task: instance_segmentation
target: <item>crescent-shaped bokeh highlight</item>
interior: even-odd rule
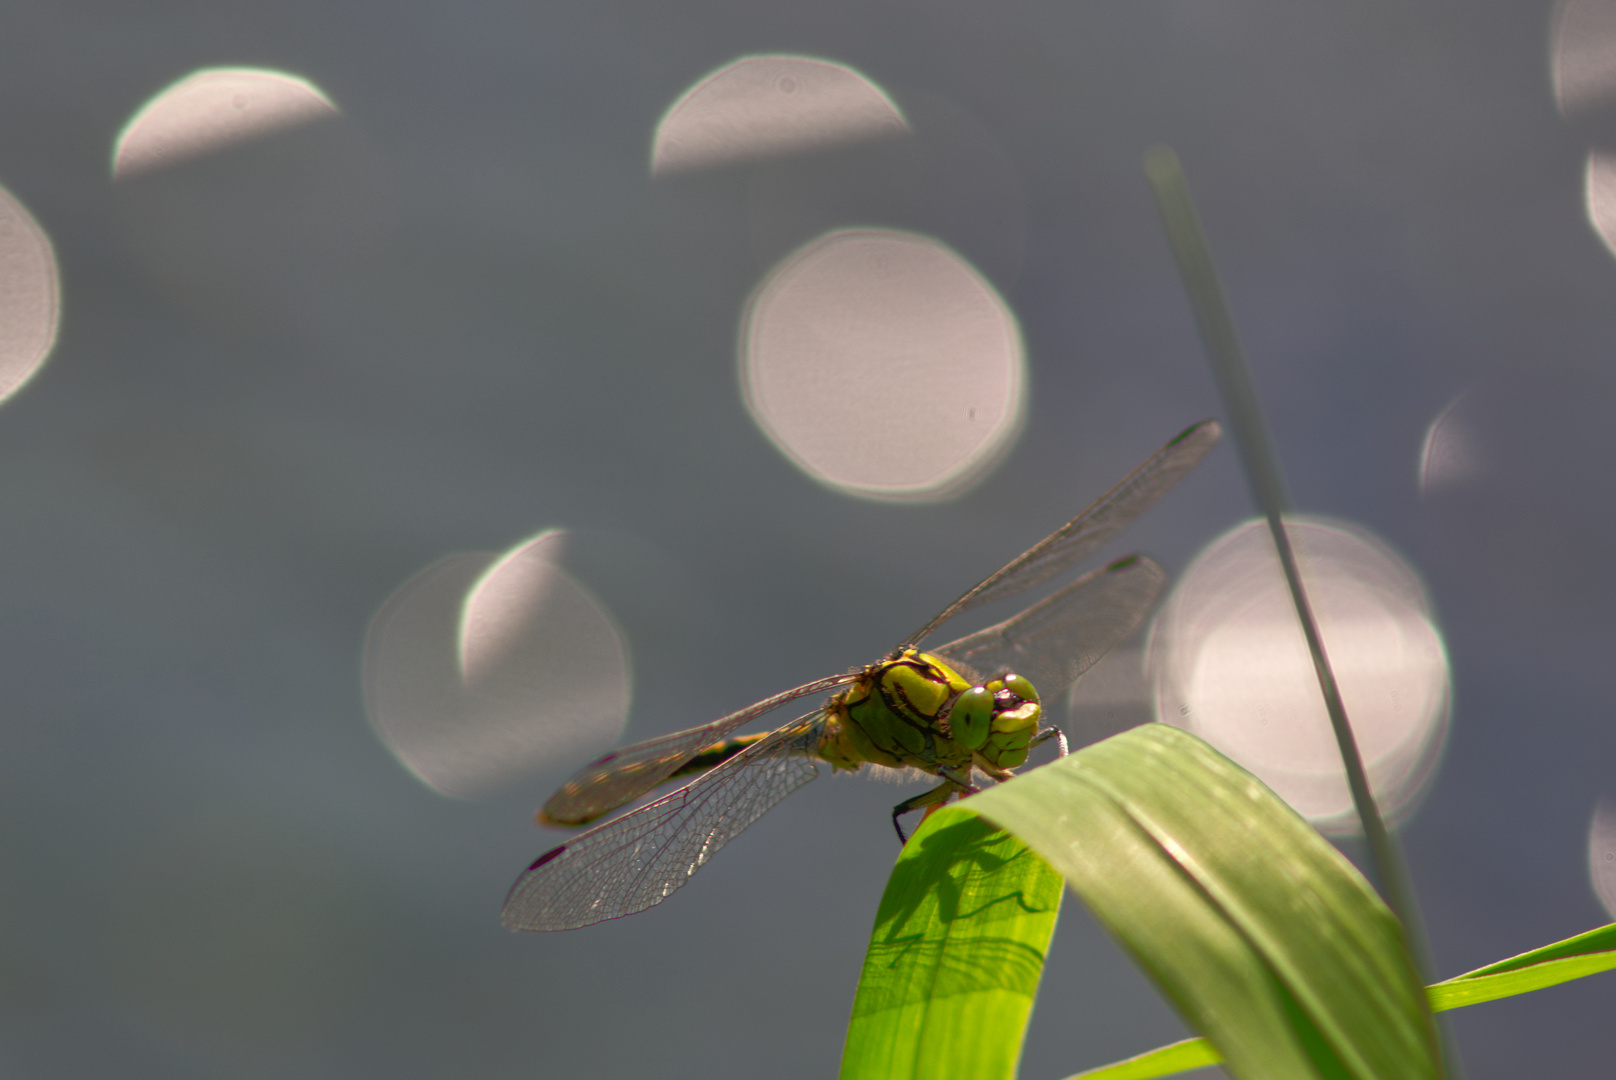
[[[652,141],[651,172],[657,177],[789,156],[905,134],[909,129],[902,112],[880,86],[847,65],[808,57],[788,55],[745,56],[703,77],[674,102],[656,125]]]
[[[284,72],[252,68],[215,68],[196,71],[158,92],[130,118],[113,143],[112,173],[117,180],[166,167],[279,132],[337,116],[340,111],[325,93],[307,79]]]

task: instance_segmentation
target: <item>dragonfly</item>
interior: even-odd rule
[[[575,836],[538,857],[512,885],[500,916],[504,926],[517,932],[573,929],[640,912],[667,899],[740,832],[829,764],[834,772],[861,768],[918,769],[941,783],[893,808],[893,822],[902,841],[901,816],[979,791],[976,772],[996,782],[1010,778],[1033,746],[1054,738],[1061,755],[1066,743],[1058,728],[1042,725],[1042,694],[1054,700],[1136,628],[1166,587],[1166,571],[1146,556],[1131,555],[1094,570],[1008,619],[925,652],[920,645],[945,622],[964,612],[1042,585],[1083,561],[1153,505],[1201,461],[1221,436],[1220,426],[1211,420],[1189,427],[1072,520],[966,592],[877,662],[800,685],[700,726],[628,745],[580,769],[535,815],[541,824],[581,828],[673,781],[694,777],[676,790]],[[789,703],[834,690],[822,706],[772,731],[731,738],[731,732]]]

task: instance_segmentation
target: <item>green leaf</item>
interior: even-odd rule
[[[843,1080],[960,1076],[980,1080],[1014,1077],[1023,1037],[1063,893],[1061,876],[1020,841],[957,807],[931,814],[902,851],[881,901],[853,1008],[840,1074]]]
[[[1521,994],[1616,968],[1616,922],[1565,940],[1493,964],[1431,986],[1428,992],[1433,1009],[1445,1010]]]
[[[1441,986],[1523,968],[1552,960],[1611,952],[1616,949],[1616,922],[1492,964],[1434,985]]]
[[[1055,867],[1193,1026],[1206,1035],[1236,1075],[1248,1080],[1439,1078],[1435,1030],[1395,918],[1346,860],[1260,782],[1195,737],[1166,725],[1145,725],[972,797],[960,804],[1018,835]]]
[[[1153,1080],[1158,1077],[1221,1063],[1223,1059],[1205,1038],[1191,1038],[1174,1043],[1122,1061],[1074,1075],[1066,1080]]]
[[[1427,994],[1433,1011],[1443,1011],[1524,993],[1616,968],[1616,922],[1427,987]],[[1183,1041],[1068,1078],[1074,1080],[1146,1080],[1219,1062],[1223,1060],[1206,1040],[1198,1038]]]

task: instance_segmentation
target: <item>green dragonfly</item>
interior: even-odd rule
[[[1053,700],[1137,627],[1165,587],[1166,571],[1145,556],[1127,556],[1081,578],[1003,622],[923,653],[919,644],[944,622],[966,611],[1044,583],[1083,560],[1142,514],[1200,462],[1222,434],[1216,422],[1206,420],[1180,434],[1077,517],[971,589],[877,662],[784,691],[710,723],[620,748],[582,769],[548,800],[537,816],[544,825],[583,826],[647,794],[668,781],[695,775],[685,786],[569,840],[540,856],[513,884],[501,912],[502,923],[511,930],[547,931],[577,928],[642,911],[666,899],[728,842],[789,793],[818,775],[818,762],[842,771],[870,766],[920,770],[942,782],[893,808],[893,821],[902,840],[901,815],[976,791],[973,771],[999,782],[1025,761],[1029,747],[1053,738],[1064,755],[1065,739],[1055,727],[1043,727],[1039,688]],[[729,739],[733,730],[799,698],[837,690],[823,706],[770,732]]]

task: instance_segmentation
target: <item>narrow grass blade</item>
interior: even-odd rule
[[[1146,724],[966,800],[966,808],[1011,831],[1055,866],[1124,947],[1130,951],[1192,1026],[1203,1033],[1243,1080],[1318,1078],[1432,1080],[1440,1075],[1434,1029],[1398,923],[1373,890],[1342,856],[1261,783],[1192,735],[1164,725]]]
[[[1071,1076],[1066,1080],[1147,1080],[1220,1063],[1224,1060],[1205,1038],[1192,1038],[1171,1044],[1128,1059]]]
[[[1254,502],[1268,521],[1275,548],[1294,603],[1339,750],[1354,805],[1361,822],[1376,876],[1393,910],[1410,930],[1416,956],[1422,964],[1427,954],[1422,924],[1397,841],[1387,828],[1373,796],[1357,743],[1282,519],[1291,510],[1279,464],[1236,329],[1180,163],[1171,148],[1159,145],[1146,153],[1145,170],[1154,191],[1165,230],[1179,268],[1230,423]]]
[[[955,807],[930,815],[901,853],[881,902],[853,1008],[840,1074],[843,1080],[896,1080],[900,1078],[1008,1080],[1015,1075],[1025,1030],[1063,893],[1061,876],[1018,839]]]
[[[1428,991],[1433,1009],[1445,1010],[1521,994],[1616,968],[1616,924],[1610,924],[1581,935],[1510,958],[1429,987]]]
[[[1527,967],[1547,961],[1570,957],[1579,957],[1616,950],[1616,922],[1522,954],[1502,960],[1438,984],[1440,986]]]
[[[1612,924],[1427,987],[1427,994],[1432,1010],[1443,1011],[1513,996],[1616,968],[1616,924]],[[1147,1080],[1222,1062],[1222,1058],[1204,1037],[1178,1042],[1128,1059],[1077,1074],[1067,1080]]]

